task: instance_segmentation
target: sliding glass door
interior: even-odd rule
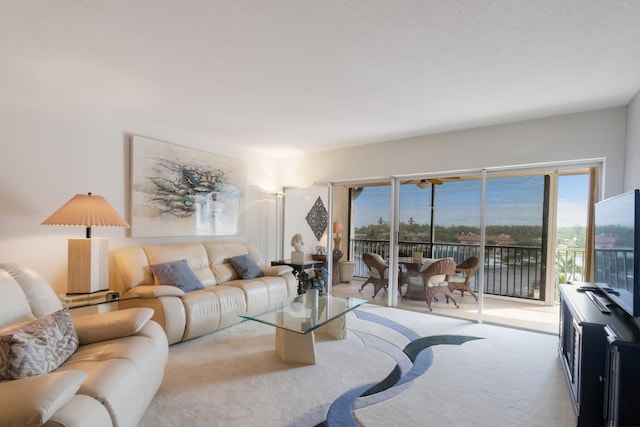
[[[558,258],[556,251],[557,216],[564,217],[570,206],[563,204],[562,194],[563,182],[573,182],[581,188],[583,194],[588,192],[589,181],[586,168],[560,171],[531,170],[493,171],[489,173],[428,175],[412,177],[391,178],[391,183],[349,184],[350,234],[345,236],[349,243],[351,259],[356,262],[355,277],[366,278],[367,268],[361,260],[363,252],[375,252],[390,262],[402,281],[403,266],[401,261],[419,254],[426,258],[453,258],[457,265],[474,256],[482,260],[482,264],[470,280],[470,287],[476,294],[546,305],[554,304],[556,281],[570,273],[576,279],[584,268],[584,249],[576,248],[569,260]],[[578,228],[582,233],[582,237],[562,228],[562,242],[574,245],[584,240],[584,228]],[[467,293],[462,297],[456,292],[456,298],[465,302],[465,312],[475,312],[483,303],[476,304],[474,298]],[[570,268],[576,263],[582,264],[567,273],[558,273],[558,266]],[[388,305],[396,305],[397,300],[389,296]],[[395,185],[397,185],[397,200],[393,197]],[[587,209],[585,200],[580,206],[583,211]],[[455,308],[446,314],[457,315]],[[484,223],[481,222],[484,200]],[[486,179],[483,187],[483,175]]]

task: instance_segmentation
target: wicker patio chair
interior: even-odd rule
[[[432,311],[431,305],[432,301],[437,294],[443,294],[448,302],[450,298],[458,309],[458,304],[449,290],[447,279],[455,272],[456,265],[453,260],[448,258],[436,261],[422,271],[413,271],[407,278],[408,286],[403,299],[404,300],[414,294],[416,290],[421,290],[424,296],[425,301],[430,311]]]
[[[459,290],[462,298],[465,291],[469,292],[474,298],[477,303],[477,294],[470,288],[470,279],[476,272],[479,267],[479,259],[475,256],[473,256],[468,258],[456,266],[456,273],[450,276],[448,282],[448,287],[451,293],[452,291]]]
[[[379,255],[371,253],[363,253],[363,261],[368,269],[368,276],[358,292],[362,292],[363,288],[368,284],[372,284],[374,288],[373,298],[375,298],[378,292],[382,289],[388,289],[389,266]]]

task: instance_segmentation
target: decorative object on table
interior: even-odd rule
[[[413,254],[412,259],[413,257],[413,262],[417,263],[421,263],[423,260],[423,254],[422,252],[414,251]]]
[[[294,263],[300,263],[300,264],[304,262],[304,251],[303,249],[304,243],[302,235],[300,233],[296,233],[291,240],[291,246],[295,249],[291,253],[291,262]]]
[[[316,289],[320,292],[323,292],[327,283],[328,277],[328,270],[324,267],[318,267],[320,268],[313,267],[315,268],[304,270],[299,273],[298,277],[300,288],[303,293],[311,289]]]
[[[132,236],[151,236],[240,235],[244,230],[241,214],[244,210],[247,175],[247,164],[243,161],[158,141],[138,136],[132,136],[132,171],[131,206]]]
[[[316,250],[315,254],[320,255],[326,255],[326,247],[321,245],[317,245],[315,248]]]
[[[340,244],[341,244],[343,228],[343,224],[339,221],[334,221],[333,224],[333,229],[334,235],[333,239],[334,245],[334,251],[340,251],[341,249]]]
[[[324,234],[328,224],[328,212],[323,203],[321,197],[318,197],[315,202],[308,214],[307,213],[306,219],[317,240],[321,239],[323,234]]]
[[[89,194],[78,194],[68,201],[43,222],[42,225],[71,226],[81,226],[86,228],[86,239],[68,239],[68,294],[83,294],[96,292],[108,289],[108,242],[106,238],[92,238],[91,233],[91,227],[129,227],[129,225],[109,204],[102,196]]]
[[[318,307],[319,290],[317,289],[308,289],[305,293],[304,295],[306,308],[315,309],[319,308]]]

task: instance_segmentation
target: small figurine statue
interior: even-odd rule
[[[302,235],[297,233],[291,238],[291,246],[295,249],[291,253],[291,262],[296,263],[302,264],[304,261],[304,253],[303,249],[304,243]]]

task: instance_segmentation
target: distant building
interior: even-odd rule
[[[616,243],[616,237],[608,236],[595,236],[595,244],[598,249],[613,249],[617,248]]]
[[[485,236],[486,241],[494,241],[500,246],[511,246],[515,244],[515,240],[508,235],[504,234],[501,234],[497,236],[491,236],[489,235]],[[480,235],[473,234],[469,234],[461,234],[456,237],[458,241],[464,244],[480,244]]]

